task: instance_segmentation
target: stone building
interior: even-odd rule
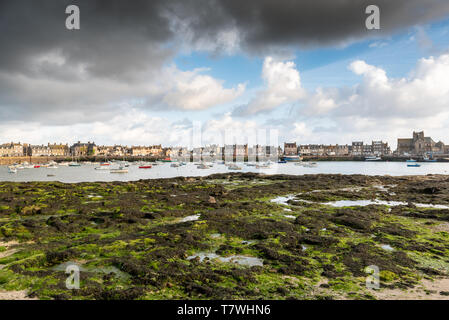
[[[379,141],[372,141],[372,153],[375,155],[387,155],[391,154],[391,150],[387,142]]]
[[[57,156],[61,157],[68,156],[69,154],[69,149],[68,144],[61,144],[63,143],[55,144],[57,143],[52,144],[48,143],[48,147],[50,150],[50,156]]]
[[[363,152],[362,150],[362,155],[366,156],[370,156],[374,154],[373,151],[373,146],[368,144],[364,144],[362,148]]]
[[[27,150],[25,152],[27,156],[40,157],[49,157],[51,154],[51,150],[49,146],[43,145],[28,145],[23,149]]]
[[[336,148],[336,155],[339,156],[345,156],[349,155],[350,151],[349,145],[345,144],[347,145],[337,145]]]
[[[423,131],[419,132],[413,132],[413,138],[398,138],[397,154],[402,155],[422,155],[428,153],[440,153],[444,152],[444,146],[442,151],[440,147],[445,145],[441,142],[437,143],[430,137],[425,137],[424,132]]]
[[[107,156],[114,157],[120,157],[127,156],[131,154],[131,150],[130,150],[125,146],[119,145],[116,145],[112,146],[96,146],[95,149],[95,155],[102,157],[100,156],[109,157]]]
[[[354,156],[359,156],[363,155],[364,149],[364,145],[363,141],[354,141],[356,142],[352,142],[352,149],[351,154]]]
[[[296,142],[292,143],[284,143],[284,155],[289,156],[294,155],[298,155],[298,148]]]
[[[76,157],[83,156],[92,156],[96,154],[96,146],[94,142],[82,143],[79,140],[77,143],[73,144],[70,148],[70,153],[71,155]]]
[[[299,153],[302,155],[306,156],[310,155],[311,156],[320,156],[324,155],[325,151],[325,146],[323,145],[314,144],[311,144],[307,145],[300,145],[299,149]]]
[[[12,143],[8,143],[0,145],[0,157],[12,157],[23,156],[24,154],[24,146],[19,142],[20,143],[16,143],[10,142]]]
[[[131,149],[131,156],[138,156],[142,157],[149,156],[161,156],[162,154],[162,149],[161,145],[156,145],[158,146],[132,146]]]

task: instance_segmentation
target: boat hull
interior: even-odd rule
[[[300,156],[284,156],[283,159],[284,161],[289,162],[296,162],[301,161],[304,159]]]

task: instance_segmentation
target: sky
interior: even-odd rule
[[[317,0],[309,1],[277,0],[154,0],[150,1],[94,0],[0,0],[0,143],[11,142],[34,143],[92,141],[99,145],[135,145],[192,146],[229,143],[272,144],[295,141],[299,144],[349,144],[353,141],[387,140],[394,150],[398,139],[410,137],[413,131],[424,130],[426,135],[449,144],[449,26],[449,2],[444,0]],[[367,6],[372,4],[380,7],[380,30],[368,30],[365,25]],[[73,4],[80,8],[80,30],[68,30],[65,25],[67,6]]]

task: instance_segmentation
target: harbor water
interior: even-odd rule
[[[420,167],[407,167],[406,162],[399,162],[323,161],[317,163],[317,167],[309,167],[299,166],[294,163],[288,163],[282,164],[274,163],[268,168],[258,168],[254,166],[249,166],[244,163],[236,163],[242,170],[230,170],[226,164],[213,163],[211,167],[206,169],[198,169],[196,164],[192,163],[177,167],[172,167],[170,163],[161,163],[149,169],[140,169],[138,164],[129,163],[128,173],[112,173],[108,170],[95,170],[99,163],[83,164],[78,167],[58,166],[54,168],[47,168],[43,167],[17,170],[17,173],[10,173],[7,166],[0,166],[0,181],[14,181],[18,182],[39,181],[58,181],[68,183],[104,181],[134,181],[142,179],[149,179],[170,178],[180,176],[205,176],[216,173],[247,172],[253,172],[267,174],[282,174],[293,175],[316,174],[352,174],[375,175],[389,175],[394,176],[440,174],[449,175],[449,162],[423,162]],[[111,164],[111,168],[117,168],[119,164]]]

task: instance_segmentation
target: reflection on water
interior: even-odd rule
[[[199,219],[200,215],[198,214],[194,215],[193,215],[185,217],[181,219],[180,218],[180,222],[184,222],[195,221]]]
[[[407,206],[408,204],[407,202],[393,201],[385,201],[375,199],[377,200],[342,200],[324,203],[321,204],[336,207],[341,207],[362,206],[375,205],[398,206]],[[417,207],[426,208],[449,209],[449,206],[445,205],[431,204],[412,203]]]
[[[287,196],[281,196],[271,199],[270,201],[274,203],[284,205],[288,205],[287,201],[292,200],[296,197],[293,195],[289,195]]]
[[[24,169],[20,170],[15,174],[8,173],[8,166],[0,166],[0,181],[58,181],[71,183],[82,182],[105,181],[134,181],[142,179],[169,178],[180,176],[204,176],[216,173],[245,172],[252,172],[270,174],[283,174],[296,175],[326,173],[333,174],[355,174],[378,175],[390,175],[394,176],[407,175],[449,174],[449,163],[424,163],[418,168],[413,168],[407,167],[405,162],[382,162],[324,161],[318,163],[318,166],[314,168],[309,168],[301,166],[296,166],[292,163],[281,164],[273,163],[271,169],[258,168],[254,166],[248,166],[241,164],[237,164],[243,169],[238,171],[230,171],[227,166],[218,163],[208,170],[197,169],[197,166],[192,163],[177,167],[171,167],[169,162],[154,166],[150,169],[139,169],[138,164],[132,164],[128,167],[129,172],[118,175],[112,174],[107,170],[95,170],[96,164],[84,164],[79,167],[67,167],[61,166],[57,169],[40,168],[32,169]],[[48,174],[55,175],[49,177]]]
[[[381,245],[381,248],[388,251],[394,251],[394,248],[389,245]]]
[[[200,262],[204,262],[202,261],[207,258],[211,260],[216,259],[221,262],[230,263],[236,263],[241,265],[252,266],[263,266],[263,260],[256,257],[243,256],[239,255],[234,255],[226,257],[222,257],[214,253],[212,253],[200,252],[200,253],[187,257],[187,260],[191,260],[197,258],[199,258]]]
[[[407,202],[392,201],[372,200],[338,200],[340,201],[335,201],[324,203],[321,204],[332,206],[335,207],[343,207],[358,206],[379,205],[394,206],[407,205]]]

